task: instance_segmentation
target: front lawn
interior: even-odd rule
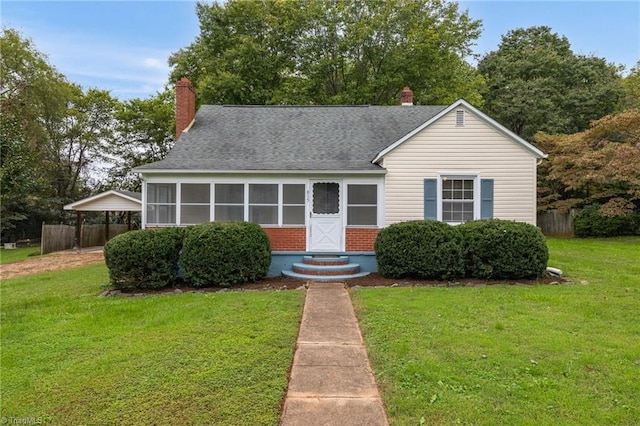
[[[1,417],[18,419],[30,417],[40,418],[48,424],[215,424],[225,425],[277,424],[285,393],[305,292],[258,292],[190,293],[134,297],[97,297],[108,280],[105,265],[85,267],[6,280],[1,283],[1,370],[2,396]]]
[[[478,424],[482,425],[595,424],[637,424],[640,419],[640,379],[640,237],[609,239],[549,239],[550,265],[563,269],[575,284],[519,286],[365,289],[351,292],[391,424],[402,425]]]

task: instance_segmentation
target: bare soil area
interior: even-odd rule
[[[43,272],[71,268],[104,262],[104,256],[102,250],[86,250],[79,253],[74,251],[68,251],[49,254],[42,256],[38,256],[12,263],[0,265],[0,278],[6,279]]]

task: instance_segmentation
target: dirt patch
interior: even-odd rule
[[[84,251],[79,253],[70,251],[61,252],[29,258],[18,262],[0,265],[0,277],[6,279],[28,275],[37,273],[71,268],[104,262],[104,257],[103,253],[100,249],[99,251]]]

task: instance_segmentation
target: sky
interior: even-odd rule
[[[122,100],[152,96],[166,85],[170,70],[167,61],[170,55],[194,41],[199,31],[194,1],[57,1],[1,0],[0,11],[2,26],[16,29],[33,41],[37,49],[48,56],[49,62],[71,81],[79,84],[86,89],[93,87],[110,91],[112,95]],[[474,49],[477,54],[482,55],[497,49],[502,36],[512,29],[543,25],[551,27],[553,31],[568,38],[575,54],[601,56],[609,62],[631,68],[640,60],[640,0],[614,1],[576,1],[522,0],[500,1],[470,0],[459,2],[461,10],[468,10],[471,18],[483,20],[483,32]]]

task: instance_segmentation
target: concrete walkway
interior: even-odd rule
[[[280,426],[343,425],[365,425],[370,426],[389,425],[375,380],[373,376],[356,317],[347,291],[342,283],[311,283],[308,289],[287,393]]]

